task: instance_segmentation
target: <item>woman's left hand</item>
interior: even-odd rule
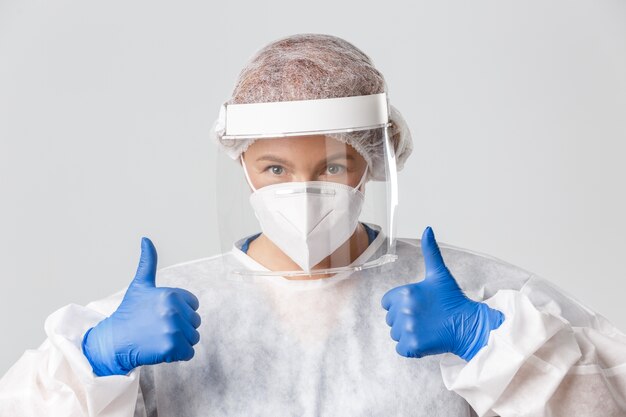
[[[425,266],[425,279],[420,282],[397,287],[387,292],[382,299],[382,305],[388,312],[386,318],[387,323],[391,328],[391,338],[397,342],[396,351],[404,357],[416,357],[451,352],[468,361],[487,343],[490,331],[498,328],[505,318],[500,311],[490,308],[486,304],[469,299],[463,292],[445,264],[431,228],[427,227],[423,234],[421,243]]]

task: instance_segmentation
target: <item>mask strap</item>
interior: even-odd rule
[[[355,188],[357,191],[363,186],[367,177],[368,170],[368,166],[367,164],[363,175],[360,181]]]
[[[243,157],[243,152],[240,156],[240,160],[243,168],[246,180],[248,184],[255,193],[257,190],[252,183],[247,170],[246,167]]]

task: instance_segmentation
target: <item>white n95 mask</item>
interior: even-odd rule
[[[270,185],[257,189],[251,183],[242,157],[241,160],[246,178],[253,191],[250,197],[250,202],[264,234],[289,257],[306,272],[336,250],[351,237],[357,227],[365,196],[359,189],[366,178],[367,168],[356,188],[343,184],[324,181],[288,182]]]

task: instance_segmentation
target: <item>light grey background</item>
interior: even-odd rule
[[[256,49],[278,37],[301,32],[331,33],[348,39],[370,55],[387,78],[393,103],[403,112],[413,130],[416,150],[401,175],[399,234],[418,238],[426,225],[433,226],[440,241],[491,254],[542,275],[625,329],[626,194],[626,1],[506,1],[371,3],[360,1],[271,2],[45,1],[0,0],[0,375],[28,348],[36,348],[44,339],[43,325],[46,315],[68,303],[88,303],[127,286],[137,265],[141,235],[154,240],[163,266],[214,254],[220,249],[216,233],[214,147],[206,137],[221,102],[227,98],[239,69]]]

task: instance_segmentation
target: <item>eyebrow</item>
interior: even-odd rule
[[[273,162],[289,166],[292,166],[291,162],[286,159],[280,157],[272,154],[265,154],[256,159],[257,162],[262,161],[266,161]],[[348,154],[344,152],[339,152],[329,156],[325,158],[324,162],[330,161],[338,159],[354,160],[355,159],[353,155]]]
[[[291,163],[287,160],[278,156],[271,154],[265,154],[256,159],[257,162],[261,161],[265,161],[274,162],[285,165],[291,166]]]
[[[327,157],[325,161],[331,161],[337,159],[355,160],[354,156],[345,152],[341,151],[343,152],[338,152]]]

